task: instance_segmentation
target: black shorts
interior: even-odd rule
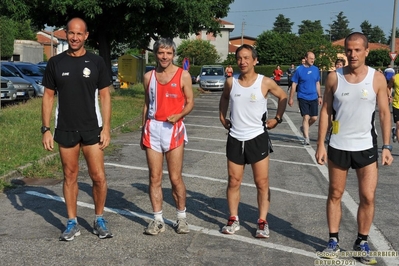
[[[392,111],[394,123],[397,123],[399,120],[399,109],[397,109],[393,107],[392,106]]]
[[[73,147],[77,145],[79,143],[86,145],[91,145],[99,143],[100,139],[100,134],[102,130],[102,127],[99,128],[94,130],[86,131],[66,131],[55,129],[54,138],[55,141],[60,145],[64,147]]]
[[[237,164],[241,165],[248,164],[252,164],[257,162],[267,157],[269,153],[273,152],[271,142],[267,130],[265,132],[250,140],[244,141],[240,141],[233,137],[228,134],[226,149],[226,155],[229,160]]]
[[[353,169],[358,169],[364,167],[373,163],[378,160],[378,150],[377,146],[367,150],[361,151],[349,151],[339,150],[328,146],[328,159],[338,166],[344,169],[349,169],[350,166]]]
[[[300,112],[301,112],[301,116],[308,115],[312,117],[317,116],[318,116],[318,99],[314,100],[307,100],[299,98],[298,97],[298,101]]]

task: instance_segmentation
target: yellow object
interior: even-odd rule
[[[133,84],[142,82],[144,73],[144,62],[143,58],[142,58],[127,54],[122,56],[118,58],[118,74],[120,81],[120,88],[122,89],[126,89],[128,88],[130,84]]]
[[[332,134],[338,134],[339,130],[339,121],[334,120],[333,122],[332,120]]]

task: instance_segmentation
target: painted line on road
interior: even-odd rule
[[[323,195],[310,194],[310,193],[297,192],[283,189],[272,187],[270,187],[270,190],[278,191],[281,192],[294,195],[321,199],[327,199],[327,197]],[[201,179],[216,182],[223,183],[227,184],[227,180],[203,176],[184,173],[182,173],[182,176],[187,177]],[[118,164],[114,163],[105,163],[106,166],[110,166],[122,168],[135,170],[148,171],[148,168],[144,167],[139,167],[127,165]],[[256,187],[255,184],[245,183],[240,184],[243,186],[250,187]],[[163,170],[163,174],[168,174],[167,170]]]
[[[208,235],[230,239],[250,244],[264,247],[285,252],[309,257],[314,258],[318,258],[315,252],[311,252],[292,247],[285,246],[283,245],[270,243],[263,240],[249,238],[244,236],[236,235],[227,235],[223,234],[218,230],[210,229],[198,226],[195,226],[190,224],[188,229],[195,231]],[[104,211],[108,212],[127,216],[138,217],[144,219],[151,220],[153,219],[153,215],[125,210],[105,207]],[[61,202],[65,202],[65,199],[62,197],[46,194],[41,193],[34,191],[27,191],[24,193],[34,196],[57,201]],[[78,201],[77,204],[79,206],[89,208],[94,210],[94,206],[95,205]],[[173,225],[173,221],[168,219],[164,219],[167,224]]]
[[[286,164],[302,165],[304,166],[317,167],[317,165],[311,163],[307,163],[288,161],[284,160],[274,159],[270,158],[270,161],[280,162]],[[185,151],[190,151],[206,153],[211,154],[225,155],[225,152],[220,152],[210,151],[195,149],[184,148]],[[138,144],[123,144],[126,146],[141,146]]]
[[[377,251],[382,251],[393,250],[388,241],[378,228],[372,223],[369,234],[371,241],[375,247]],[[349,193],[345,189],[342,199],[342,201],[348,209],[352,215],[355,220],[357,220],[357,215],[358,205]],[[312,159],[314,163],[327,181],[329,182],[328,168],[324,165],[319,165],[316,161],[315,156],[315,151],[311,145],[307,145],[306,150]],[[298,139],[301,139],[301,134],[287,114],[284,114],[284,118],[287,122],[293,132],[297,135]],[[399,257],[380,257],[387,265],[399,265]],[[277,108],[277,103],[274,99],[270,99],[275,105]]]

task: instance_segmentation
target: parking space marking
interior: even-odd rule
[[[204,228],[205,227],[195,226],[190,224],[188,229],[195,231],[208,235],[230,239],[250,244],[264,247],[284,252],[291,253],[308,257],[315,258],[319,258],[316,256],[316,252],[311,252],[292,247],[272,243],[257,239],[253,239],[248,237],[237,235],[230,235],[222,234],[219,230]],[[126,210],[105,207],[104,211],[108,212],[127,216],[138,217],[144,219],[151,220],[153,219],[152,215],[144,213],[140,213]],[[24,193],[34,196],[57,201],[61,202],[65,202],[65,199],[62,197],[46,194],[41,193],[34,191],[27,191]],[[94,206],[95,205],[79,201],[77,203],[78,206],[94,209]],[[169,219],[165,219],[165,223],[169,224],[173,224],[173,221]]]
[[[327,197],[323,195],[312,194],[308,193],[298,192],[288,190],[272,187],[270,187],[270,190],[278,191],[281,192],[294,195],[307,197],[321,199],[327,199]],[[227,185],[227,180],[203,176],[184,173],[182,173],[182,176],[187,177],[206,180],[216,182],[222,183],[226,183]],[[138,167],[129,165],[125,165],[113,163],[105,163],[106,166],[110,166],[123,168],[128,169],[146,171],[148,171],[148,168],[144,167]],[[243,186],[250,187],[256,187],[255,184],[247,183],[244,182],[240,184]],[[169,173],[165,170],[164,169],[163,174],[167,174]]]

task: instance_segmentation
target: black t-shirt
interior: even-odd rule
[[[70,56],[65,52],[51,58],[48,62],[42,84],[47,88],[57,91],[58,101],[55,120],[55,128],[66,131],[84,131],[93,130],[102,126],[102,119],[98,101],[98,90],[108,87],[111,83],[111,78],[106,68],[103,58],[88,52],[84,55],[80,57],[74,57]]]

